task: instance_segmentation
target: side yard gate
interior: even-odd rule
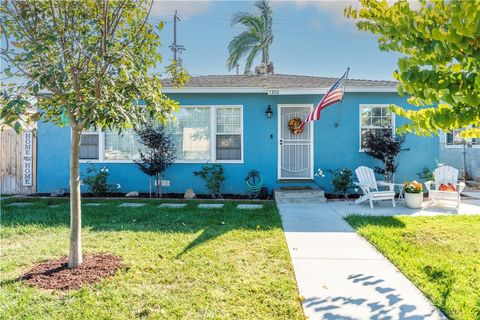
[[[30,194],[36,192],[36,138],[30,130],[25,130],[22,134],[17,134],[13,129],[5,128],[0,131],[0,194]]]

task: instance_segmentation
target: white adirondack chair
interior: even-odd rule
[[[426,188],[428,192],[429,202],[431,204],[435,202],[439,202],[448,201],[456,203],[456,210],[460,206],[461,198],[461,193],[465,187],[465,184],[462,182],[458,183],[458,179],[459,171],[455,168],[448,166],[442,166],[433,171],[435,181],[429,181],[425,182]],[[442,184],[447,184],[450,183],[455,187],[456,191],[440,191],[439,189]],[[432,184],[435,187],[432,190]]]
[[[394,184],[380,181],[377,182],[375,176],[373,169],[365,166],[359,166],[355,171],[357,178],[359,182],[354,182],[355,185],[361,188],[363,195],[354,202],[358,204],[368,200],[369,200],[370,206],[373,210],[373,201],[384,200],[391,200],[394,208],[396,206],[395,199]],[[388,187],[388,190],[384,191],[379,191],[379,186]]]

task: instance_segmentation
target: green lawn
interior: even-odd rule
[[[427,217],[375,217],[351,216],[346,219],[357,231],[374,245],[388,258],[431,299],[434,304],[442,310],[451,320],[480,320],[480,216],[449,216]]]
[[[55,259],[68,253],[68,203],[63,199],[29,200],[35,203],[29,207],[6,207],[5,205],[18,199],[2,200],[1,232],[0,289],[0,319],[128,319],[135,318],[158,319],[304,319],[279,215],[274,203],[265,203],[262,210],[235,210],[236,202],[227,202],[223,209],[201,210],[196,207],[197,202],[189,202],[187,209],[162,209],[155,207],[161,202],[154,200],[144,200],[149,205],[139,208],[117,208],[118,204],[125,201],[104,201],[105,205],[100,207],[83,207],[83,230],[84,252],[108,252],[121,256],[126,267],[110,279],[70,292],[52,292],[27,286],[16,279],[34,264],[49,259]],[[49,208],[48,204],[62,204],[62,208]]]

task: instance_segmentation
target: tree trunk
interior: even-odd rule
[[[156,183],[157,189],[156,187],[157,198],[161,198],[162,197],[161,184],[162,175],[158,174],[157,173],[155,177],[156,181]]]
[[[68,263],[68,267],[72,268],[76,267],[82,263],[81,223],[81,199],[80,184],[79,163],[79,159],[81,135],[82,130],[73,125],[72,124],[71,135],[70,162],[70,242]]]
[[[262,51],[262,62],[266,64],[264,65],[267,65],[269,61],[268,61],[269,59],[268,48],[263,48]]]

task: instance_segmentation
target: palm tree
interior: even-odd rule
[[[239,23],[245,26],[247,30],[236,36],[232,40],[228,45],[229,55],[227,62],[228,69],[231,70],[237,65],[240,59],[246,56],[245,73],[249,71],[255,58],[261,50],[262,56],[262,62],[267,65],[269,62],[269,48],[273,41],[272,24],[272,10],[267,0],[260,0],[254,4],[260,10],[258,15],[243,12],[239,12],[234,15],[232,19],[232,25],[235,25]]]

